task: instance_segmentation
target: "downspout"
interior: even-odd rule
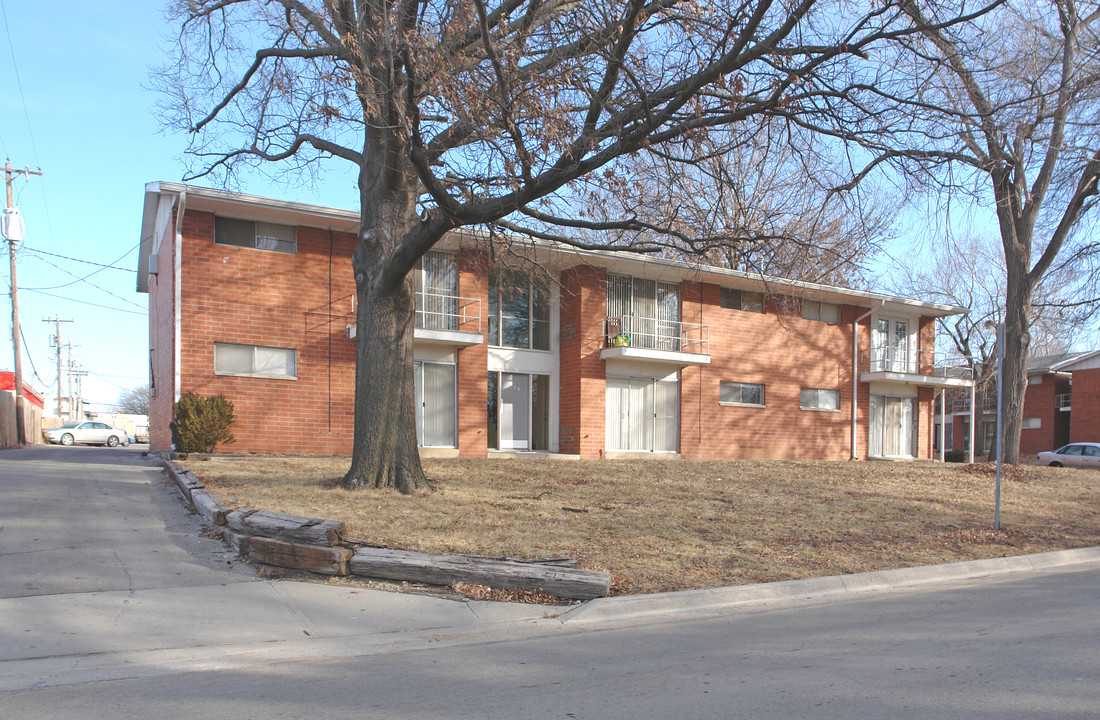
[[[182,294],[182,226],[186,201],[186,190],[178,194],[175,228],[174,249],[174,317],[173,321],[174,333],[174,394],[173,404],[181,399],[181,336],[182,310],[181,306]]]
[[[860,322],[870,316],[877,308],[871,308],[864,314],[855,318],[853,322],[853,393],[851,407],[851,427],[850,460],[857,460],[857,419],[859,372],[858,337],[858,327]],[[878,310],[884,306],[886,300],[881,300]]]

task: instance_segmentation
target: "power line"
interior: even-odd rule
[[[139,308],[143,306],[138,303],[131,301],[89,281],[88,278],[102,271],[102,269],[94,271],[83,277],[79,277],[56,264],[44,259],[40,258],[43,262],[74,278],[74,281],[62,285],[34,288],[23,288],[28,291],[39,291],[61,289],[83,282],[94,288],[125,302]]]
[[[142,312],[109,306],[81,300],[45,291],[30,289],[25,290],[67,301],[119,312],[144,316],[147,312]]]
[[[49,256],[61,259],[100,267],[106,269],[113,269],[130,273],[137,273],[136,269],[118,266],[113,264],[110,265],[59,254],[27,247],[23,250],[36,254]],[[125,255],[131,254],[139,246],[136,246]]]

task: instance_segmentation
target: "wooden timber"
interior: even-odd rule
[[[210,524],[220,526],[226,525],[226,516],[231,513],[232,509],[219,503],[212,493],[204,488],[204,487],[192,489],[191,496],[192,503],[200,516]]]
[[[297,516],[263,510],[241,509],[229,513],[226,517],[226,523],[229,528],[239,533],[279,540],[283,542],[323,546],[334,546],[342,542],[345,526],[343,522]]]
[[[588,599],[607,596],[612,576],[606,572],[583,570],[559,565],[499,560],[456,555],[446,555],[379,548],[364,547],[357,550],[349,565],[350,572],[360,576],[447,586],[457,582],[473,583],[499,589],[521,589],[542,592],[567,599]]]
[[[352,549],[324,547],[283,542],[267,538],[250,537],[242,547],[248,558],[254,562],[286,568],[310,571],[322,574],[343,576],[348,574],[348,564],[353,554]]]

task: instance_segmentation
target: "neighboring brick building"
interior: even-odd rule
[[[1020,444],[1021,454],[1033,454],[1056,449],[1070,442],[1096,442],[1100,435],[1100,350],[1033,357],[1028,360],[1027,379]],[[970,408],[969,391],[950,390],[946,393],[948,418],[946,448],[966,451],[969,438]],[[995,449],[996,405],[996,386],[994,381],[986,393],[976,396],[978,434],[975,440],[975,456],[985,455]],[[934,419],[933,443],[938,447],[938,417]]]
[[[942,388],[969,386],[969,379],[947,376],[934,364],[934,320],[966,309],[685,263],[606,252],[583,252],[533,240],[513,248],[540,272],[490,267],[485,237],[461,230],[443,240],[418,268],[415,355],[418,437],[424,454],[477,457],[518,451],[560,453],[592,458],[643,454],[706,458],[804,458],[931,457],[932,396]],[[357,227],[357,213],[167,183],[147,185],[137,289],[150,295],[151,448],[169,450],[172,403],[184,393],[225,394],[236,406],[235,451],[305,454],[350,454],[353,416],[355,294],[350,264]]]

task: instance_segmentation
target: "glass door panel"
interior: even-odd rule
[[[501,449],[530,449],[530,376],[526,374],[501,373],[499,388],[499,405],[500,409],[499,438]]]

